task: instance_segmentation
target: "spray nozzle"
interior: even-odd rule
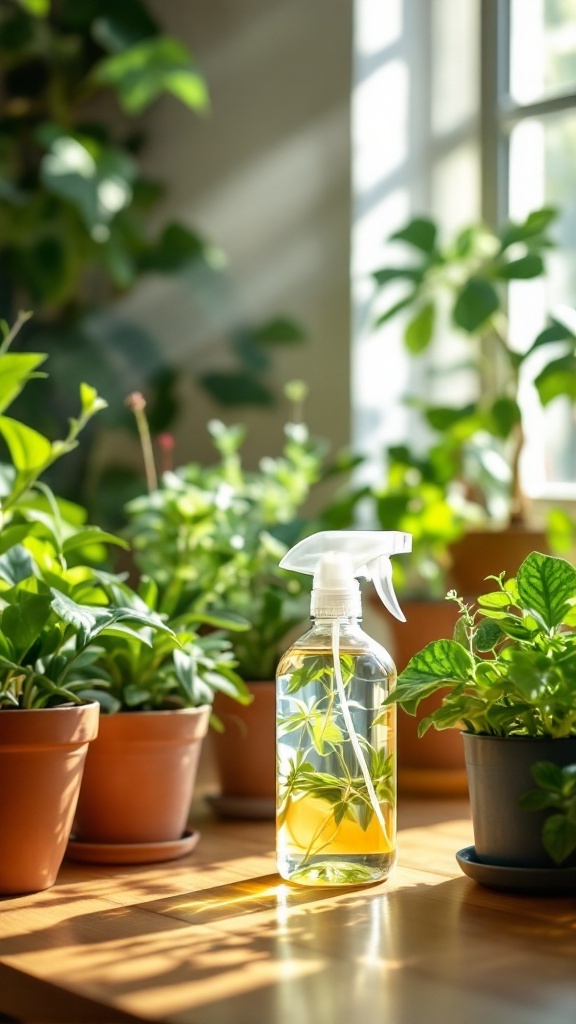
[[[373,581],[377,592],[385,607],[397,618],[405,620],[393,590],[390,555],[411,550],[411,534],[395,531],[324,531],[305,538],[288,551],[280,563],[280,567],[313,575],[312,614],[318,616],[324,615],[329,617],[356,616],[360,613],[359,586],[356,578],[362,577]]]

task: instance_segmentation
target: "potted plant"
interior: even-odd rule
[[[451,567],[450,548],[461,536],[468,525],[484,521],[484,511],[452,486],[458,471],[452,443],[440,437],[425,454],[418,455],[406,445],[391,447],[387,453],[386,479],[382,484],[371,489],[368,496],[372,506],[374,519],[383,530],[398,530],[412,535],[412,551],[394,565],[394,582],[406,620],[401,622],[387,615],[385,624],[392,656],[398,671],[406,667],[412,655],[425,643],[452,634],[457,618],[457,608],[443,599]],[[398,791],[405,795],[442,794],[448,797],[467,795],[467,785],[462,746],[458,734],[440,736],[430,730],[422,739],[417,734],[417,720],[400,711],[397,721]],[[432,694],[419,710],[419,716],[429,713],[440,697]],[[378,617],[382,616],[382,603],[372,601],[371,606]]]
[[[12,354],[7,350],[24,317],[6,334],[0,348],[0,432],[9,458],[0,464],[0,778],[3,793],[0,809],[0,893],[19,893],[47,888],[54,883],[65,849],[73,818],[88,744],[96,738],[99,706],[85,690],[93,676],[102,638],[121,632],[138,640],[142,626],[167,629],[155,614],[111,599],[103,590],[96,570],[81,559],[99,555],[105,543],[125,543],[84,523],[81,509],[59,500],[39,478],[48,466],[77,445],[77,437],[93,415],[105,405],[91,386],[81,385],[81,414],[71,422],[67,438],[53,442],[5,412],[44,360],[42,353]]]
[[[449,329],[462,339],[451,361],[442,363],[442,378],[453,377],[458,392],[472,390],[469,401],[435,405],[427,396],[417,395],[409,400],[420,413],[433,438],[439,439],[444,455],[444,484],[449,502],[461,500],[462,490],[485,510],[484,522],[466,530],[461,540],[450,539],[447,552],[451,561],[451,584],[470,597],[482,592],[486,575],[500,570],[514,576],[522,559],[532,548],[546,543],[541,530],[531,521],[519,474],[525,431],[519,395],[521,377],[531,378],[543,407],[561,394],[572,400],[576,336],[569,322],[561,322],[559,313],[532,343],[520,351],[511,341],[506,310],[509,282],[541,278],[546,272],[545,255],[554,246],[549,230],[557,213],[552,209],[535,210],[521,223],[510,222],[495,231],[484,224],[467,225],[446,243],[441,241],[439,226],[432,218],[415,217],[387,240],[408,250],[408,260],[380,268],[374,275],[378,298],[397,282],[407,286],[406,292],[378,316],[379,326],[402,314],[407,317],[402,336],[408,353],[416,359],[429,352],[440,332]],[[571,526],[564,515],[562,526]]]
[[[230,614],[183,614],[169,618],[174,632],[147,630],[143,643],[128,631],[102,638],[90,693],[101,704],[100,730],[87,758],[68,855],[78,860],[130,863],[172,859],[188,853],[198,841],[198,832],[186,828],[202,744],[211,716],[214,726],[221,727],[211,710],[215,693],[221,692],[246,705],[252,698],[236,671],[230,643],[222,631],[246,629],[248,624]],[[153,609],[164,619],[157,587],[152,580],[142,579],[138,595],[115,577],[99,573],[102,585],[110,600],[138,609]],[[203,635],[198,631],[208,624],[212,632]]]
[[[215,802],[223,814],[274,817],[275,805],[275,669],[291,632],[307,615],[306,585],[277,566],[283,555],[305,528],[312,532],[315,525],[298,517],[311,488],[324,472],[324,446],[310,440],[306,426],[301,421],[287,424],[282,455],[263,458],[257,471],[247,471],[241,463],[240,448],[245,435],[244,428],[212,421],[208,427],[220,459],[208,468],[193,462],[163,475],[159,486],[128,504],[129,532],[137,565],[147,576],[154,578],[161,592],[160,605],[175,615],[208,612],[221,606],[250,620],[251,630],[234,635],[233,648],[238,670],[254,700],[242,709],[218,693],[214,708],[224,725],[224,733],[212,735],[221,790]],[[303,386],[292,384],[291,394],[303,400]],[[144,422],[141,431],[145,452],[149,446]]]
[[[441,730],[458,727],[462,730],[471,800],[475,849],[461,852],[459,859],[464,870],[488,884],[551,887],[565,885],[567,877],[557,873],[565,870],[574,885],[574,869],[555,867],[542,843],[541,820],[518,803],[532,783],[532,768],[537,762],[549,761],[563,769],[576,761],[576,693],[573,668],[576,663],[576,569],[566,560],[533,551],[522,563],[515,578],[495,577],[496,589],[480,597],[474,610],[452,591],[448,596],[456,601],[461,613],[453,639],[436,640],[414,655],[398,679],[398,685],[390,699],[413,715],[423,699],[441,689],[445,692],[441,703],[418,727],[422,735],[431,727]]]

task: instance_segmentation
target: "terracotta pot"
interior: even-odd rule
[[[438,693],[422,702],[415,717],[399,709],[397,719],[398,741],[398,792],[409,795],[467,796],[467,780],[461,735],[457,729],[438,731],[430,728],[421,739],[417,736],[418,723],[442,703],[442,694]],[[407,622],[402,623],[389,617],[388,624],[392,634],[392,655],[399,673],[405,667],[412,656],[432,641],[451,637],[458,617],[458,609],[454,603],[445,601],[418,601],[402,600],[402,606]]]
[[[260,681],[247,684],[254,699],[250,705],[244,706],[219,693],[214,701],[214,712],[224,725],[224,733],[212,732],[212,740],[221,793],[226,797],[275,800],[276,778],[275,724],[276,706],[276,681]]]
[[[88,745],[98,733],[99,704],[91,704],[29,710],[20,709],[0,710],[0,892],[4,894],[28,893],[43,890],[53,885],[64,856],[75,812]]]
[[[531,529],[521,525],[513,525],[504,530],[471,530],[451,546],[452,566],[450,572],[450,583],[461,595],[474,597],[493,589],[491,581],[486,582],[486,575],[499,575],[504,570],[507,578],[514,577],[522,561],[534,550],[549,554],[549,548],[545,533],[541,530]]]
[[[207,734],[211,709],[208,705],[198,708],[163,711],[125,711],[101,717],[100,732],[87,757],[74,827],[75,838],[81,842],[113,844],[159,843],[181,839],[186,827],[203,738]]]
[[[530,768],[538,761],[549,761],[563,767],[576,763],[576,738],[557,739],[522,737],[496,737],[470,734],[465,732],[463,736],[469,782],[476,857],[481,863],[517,867],[551,867],[555,864],[544,849],[541,835],[542,825],[549,811],[525,811],[518,806],[519,797],[536,787]],[[572,854],[561,866],[566,867],[576,865],[576,854]]]

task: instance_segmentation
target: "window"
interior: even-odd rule
[[[541,206],[555,206],[560,213],[553,233],[559,248],[550,253],[546,283],[536,287],[536,282],[514,283],[510,292],[510,320],[513,339],[520,351],[530,346],[549,315],[559,307],[576,322],[576,0],[484,0],[483,18],[484,212],[488,219],[520,218]],[[529,381],[523,385],[522,401],[530,414],[526,419],[531,426],[523,469],[524,486],[534,497],[576,497],[576,422],[574,408],[567,397],[556,397],[543,412]]]

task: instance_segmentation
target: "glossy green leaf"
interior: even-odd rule
[[[34,372],[46,359],[46,354],[30,353],[5,353],[0,356],[0,413],[4,411],[20,393],[27,381],[38,375]]]
[[[497,621],[490,619],[483,619],[480,623],[476,631],[474,642],[475,649],[480,653],[491,651],[504,637],[503,631]]]
[[[34,574],[34,568],[33,561],[29,552],[20,544],[16,544],[8,549],[5,553],[0,556],[0,578],[13,585],[15,585]]]
[[[548,629],[552,630],[560,624],[576,591],[576,569],[564,559],[533,552],[521,564],[517,574],[518,593],[521,606]]]
[[[0,416],[0,431],[7,445],[15,467],[21,473],[34,472],[41,468],[50,460],[52,453],[52,446],[48,440],[36,431],[20,422],[5,416]]]
[[[398,703],[410,713],[414,713],[420,701],[440,688],[466,681],[472,677],[474,672],[474,660],[468,651],[454,640],[439,640],[428,644],[424,649],[413,656],[406,667],[399,675],[396,689],[389,700]]]
[[[454,323],[468,333],[473,333],[486,323],[500,306],[500,299],[494,286],[487,281],[473,276],[464,286],[459,293],[453,311]]]
[[[146,39],[123,51],[103,60],[95,69],[94,79],[97,84],[114,88],[125,111],[132,115],[140,113],[165,92],[171,93],[192,109],[202,113],[208,109],[208,93],[204,80],[198,71],[187,47],[178,39],[165,35]]]

